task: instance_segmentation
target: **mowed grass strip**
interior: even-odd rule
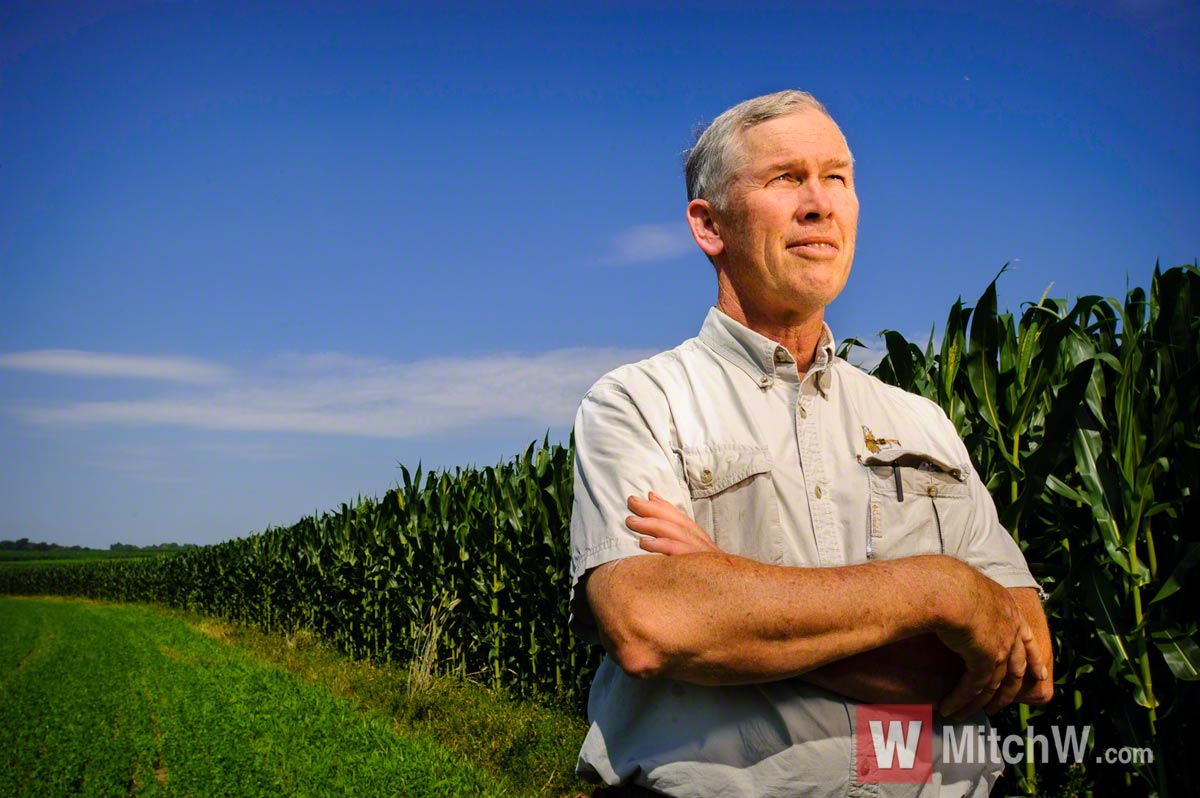
[[[578,752],[589,726],[566,702],[567,696],[537,701],[515,697],[509,691],[493,689],[460,675],[428,673],[415,680],[408,664],[386,664],[352,659],[307,631],[268,633],[244,624],[230,623],[199,614],[149,605],[154,612],[177,618],[210,637],[238,647],[349,700],[359,710],[387,722],[402,733],[436,740],[437,744],[463,756],[501,785],[507,795],[543,798],[571,798],[594,788],[574,775]]]
[[[491,796],[504,794],[486,774],[426,738],[397,735],[387,722],[365,715],[324,688],[266,665],[249,653],[206,637],[180,620],[139,607],[60,601],[3,599],[0,608],[0,796],[124,795],[257,796],[371,795],[376,796]]]

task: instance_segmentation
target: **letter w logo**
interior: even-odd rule
[[[926,783],[930,781],[932,766],[932,707],[928,705],[859,705],[856,709],[856,770],[858,783]]]
[[[876,761],[882,769],[892,769],[898,752],[900,760],[899,767],[908,771],[914,767],[918,738],[922,728],[922,721],[908,721],[906,734],[903,728],[905,724],[898,720],[889,721],[886,734],[883,729],[883,721],[871,720],[869,724]]]

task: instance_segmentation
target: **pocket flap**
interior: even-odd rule
[[[759,447],[730,444],[705,447],[686,447],[679,450],[682,458],[686,477],[692,498],[708,497],[756,474],[770,474],[770,458],[766,447]]]
[[[918,469],[928,471],[934,471],[949,475],[959,482],[965,482],[968,473],[966,467],[959,465],[953,465],[941,459],[920,451],[901,448],[893,448],[870,454],[864,458],[860,456],[859,461],[867,467],[888,466]]]

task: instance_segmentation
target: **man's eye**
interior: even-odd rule
[[[773,182],[794,182],[795,178],[793,174],[787,173],[778,176],[773,179]]]
[[[827,178],[841,182],[844,186],[848,181],[846,176],[841,174],[831,174]]]

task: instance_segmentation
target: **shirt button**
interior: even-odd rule
[[[786,350],[782,348],[777,348],[775,352],[775,363],[787,363],[790,359]]]
[[[807,412],[805,408],[801,406],[798,411],[801,419],[807,419]]]
[[[771,377],[767,375],[764,375],[759,378],[759,385],[762,387],[768,387],[771,383]]]
[[[700,480],[702,484],[707,485],[711,484],[713,480],[713,475],[710,469],[705,468],[707,469],[703,469],[700,475]]]
[[[814,490],[814,494],[817,499],[822,498],[823,492],[821,486],[817,485]]]

